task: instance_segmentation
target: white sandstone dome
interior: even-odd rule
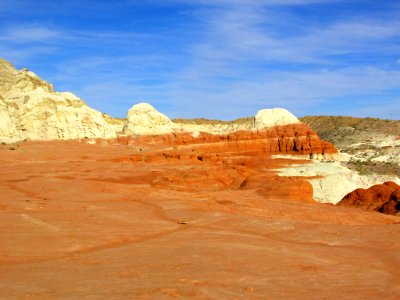
[[[36,140],[96,138],[112,138],[116,137],[116,128],[106,122],[99,111],[92,109],[76,96],[69,92],[61,93],[55,91],[52,85],[25,68],[19,71],[10,63],[0,58],[0,141],[5,142],[9,142],[26,138]]]
[[[151,105],[147,103],[140,103],[135,105],[128,111],[127,122],[123,131],[128,134],[141,135],[148,135],[163,134],[172,132],[174,125],[172,121],[165,115],[159,112]]]
[[[255,123],[254,125],[255,129],[260,129],[264,128],[277,126],[281,125],[285,125],[301,123],[294,115],[287,110],[282,108],[276,108],[272,109],[265,109],[258,111],[255,117]]]

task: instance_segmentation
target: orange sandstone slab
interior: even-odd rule
[[[265,153],[199,150],[191,147],[171,149],[171,144],[138,142],[133,145],[108,144],[104,140],[102,144],[92,145],[76,142],[56,142],[26,143],[17,151],[0,150],[0,298],[9,299],[176,299],[337,299],[396,299],[400,297],[399,267],[400,235],[399,218],[373,212],[312,202],[312,188],[305,180],[278,176],[271,170],[290,164],[291,160],[271,159]]]

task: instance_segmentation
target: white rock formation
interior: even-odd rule
[[[145,103],[140,103],[135,105],[128,111],[127,122],[124,129],[124,134],[139,135],[154,135],[170,133],[174,131],[177,127],[167,116],[157,111],[154,107],[149,104]]]
[[[255,130],[282,125],[301,123],[296,117],[285,109],[278,108],[272,109],[266,109],[260,110],[254,118],[247,121],[239,122],[224,122],[213,124],[199,124],[186,122],[184,123],[174,123],[166,116],[156,110],[149,104],[143,102],[132,107],[128,113],[128,118],[124,128],[124,133],[136,135],[154,135],[175,132],[191,132],[194,136],[198,136],[200,131],[212,134],[227,134],[238,131],[245,130]]]
[[[0,59],[0,141],[9,142],[13,140],[24,139],[42,140],[61,139],[100,138],[111,138],[116,137],[116,128],[104,120],[101,113],[89,107],[80,99],[71,93],[62,93],[56,92],[51,84],[41,79],[35,74],[25,68],[20,71],[16,70],[11,64]]]
[[[7,102],[0,98],[0,142],[11,143],[16,142],[22,139],[21,135],[16,126],[16,124],[15,120],[11,114],[10,113]]]
[[[259,129],[281,125],[286,125],[291,124],[302,123],[295,116],[285,109],[281,108],[275,108],[273,109],[265,109],[258,111],[255,117],[255,129]]]
[[[382,183],[388,181],[393,181],[400,185],[400,178],[393,176],[372,174],[370,175],[360,175],[356,172],[349,169],[337,162],[327,162],[313,161],[308,164],[293,165],[290,167],[278,170],[278,174],[281,176],[293,176],[316,177],[320,178],[311,178],[307,180],[312,184],[313,190],[313,196],[316,201],[323,203],[331,203],[335,204],[341,200],[347,194],[358,188],[368,188],[373,185]]]
[[[213,134],[226,134],[243,130],[257,130],[274,126],[301,123],[296,117],[286,110],[281,108],[260,110],[254,118],[239,122],[223,122],[215,124],[202,124],[174,123],[168,117],[154,109],[150,104],[142,103],[135,105],[129,110],[127,120],[124,126],[112,119],[89,107],[79,98],[68,92],[60,93],[55,91],[52,85],[25,68],[19,71],[7,61],[0,59],[0,141],[12,141],[25,138],[37,140],[94,138],[115,138],[118,131],[130,135],[155,135],[176,132],[190,132],[194,136],[199,136],[199,132],[205,132]]]

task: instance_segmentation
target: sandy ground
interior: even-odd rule
[[[400,218],[377,213],[313,202],[311,185],[303,178],[279,177],[271,170],[298,162],[285,159],[270,159],[263,156],[227,153],[210,156],[182,151],[161,151],[160,146],[129,147],[118,145],[91,145],[76,142],[26,143],[17,150],[0,150],[0,299],[345,299],[400,299]]]

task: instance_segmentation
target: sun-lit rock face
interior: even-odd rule
[[[308,164],[298,164],[287,167],[278,171],[281,176],[288,176],[307,177],[313,188],[313,196],[316,201],[323,203],[330,203],[335,204],[341,201],[345,196],[358,188],[367,188],[373,185],[380,184],[386,181],[393,181],[398,184],[400,184],[400,179],[393,175],[379,175],[377,174],[361,175],[354,171],[347,168],[337,161],[333,162],[314,161]]]
[[[284,125],[297,124],[301,123],[295,116],[285,109],[279,108],[269,109],[265,109],[258,111],[255,117],[241,120],[226,122],[204,122],[198,123],[188,120],[185,122],[173,122],[165,115],[159,112],[152,106],[146,103],[135,104],[129,111],[126,125],[124,129],[125,134],[138,135],[154,135],[165,134],[173,132],[177,133],[190,132],[195,136],[201,132],[218,135],[224,135],[240,131],[259,130]]]
[[[7,102],[0,98],[0,141],[2,142],[11,143],[16,141],[21,140],[21,136],[16,126],[15,118],[11,115],[8,106]]]
[[[40,140],[63,139],[98,138],[111,138],[116,136],[116,128],[104,120],[101,113],[89,107],[80,99],[71,93],[67,92],[56,92],[51,84],[43,80],[33,73],[25,68],[19,71],[13,67],[10,63],[4,60],[0,60],[0,124],[2,125],[0,131],[0,139],[7,142],[11,139],[29,139]]]
[[[254,125],[255,129],[261,129],[266,128],[283,125],[295,124],[302,123],[295,116],[285,109],[281,108],[275,108],[273,109],[265,109],[258,111],[255,117],[255,123]]]
[[[258,152],[300,154],[319,156],[336,153],[336,149],[331,145],[320,140],[314,131],[300,122],[296,117],[286,110],[281,108],[260,110],[254,117],[225,122],[221,121],[204,122],[200,123],[192,122],[174,122],[147,103],[140,103],[135,105],[128,111],[127,120],[123,126],[119,122],[115,123],[112,118],[88,107],[83,101],[73,94],[68,92],[56,92],[52,85],[25,68],[19,71],[11,64],[4,60],[0,60],[0,71],[1,75],[0,86],[0,137],[2,141],[9,141],[15,139],[29,139],[36,140],[98,138],[112,139],[118,137],[118,132],[122,131],[125,136],[139,137],[144,136],[158,136],[154,139],[166,141],[174,144],[213,144],[197,146],[212,151],[224,151],[228,148],[232,151],[254,151]]]
[[[127,122],[124,129],[124,134],[139,135],[149,135],[164,134],[172,132],[176,127],[172,121],[165,115],[157,111],[154,107],[147,103],[140,103],[135,105],[128,111]]]
[[[344,197],[337,205],[342,206],[350,206],[363,208],[373,210],[387,214],[391,214],[394,215],[400,213],[400,186],[394,182],[389,181],[382,184],[373,185],[367,189],[359,188],[351,192]]]
[[[154,143],[165,143],[169,145],[193,147],[204,152],[220,153],[229,152],[250,152],[255,153],[304,155],[310,158],[325,159],[331,160],[338,152],[333,145],[321,140],[316,133],[285,109],[266,109],[259,111],[254,118],[245,118],[234,121],[221,121],[201,119],[193,120],[178,120],[174,123],[166,116],[147,103],[140,103],[130,108],[124,130],[126,138],[122,139],[127,143],[143,142]]]

